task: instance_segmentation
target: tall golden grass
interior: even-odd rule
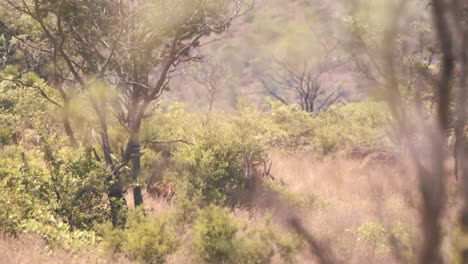
[[[280,228],[291,229],[286,220],[293,216],[298,218],[304,227],[317,241],[323,247],[329,249],[335,263],[401,263],[399,248],[389,240],[383,242],[388,248],[384,250],[374,243],[361,239],[355,231],[362,225],[368,223],[384,226],[399,224],[414,237],[413,243],[419,243],[421,218],[418,209],[421,202],[416,174],[410,164],[405,163],[405,157],[397,157],[399,162],[389,162],[385,160],[373,159],[369,156],[358,158],[342,154],[317,160],[313,153],[305,152],[298,153],[276,152],[272,154],[273,165],[271,170],[277,181],[282,181],[286,191],[296,197],[315,197],[310,201],[311,205],[295,208],[289,205],[281,206],[277,203],[267,203],[268,208],[259,208],[254,210],[236,209],[232,214],[244,219],[249,218],[252,223],[263,221],[264,215],[271,215],[274,222]],[[95,253],[74,255],[62,252],[48,253],[45,245],[38,239],[24,237],[19,239],[7,238],[0,238],[0,259],[2,263],[130,263],[125,259],[110,259]],[[450,204],[445,213],[444,227],[447,234],[451,232],[450,227],[455,218],[458,206],[453,171],[453,160],[448,160],[446,164],[449,186],[449,200]],[[147,197],[146,207],[160,213],[171,209],[173,206],[164,201]],[[195,263],[188,252],[180,249],[168,259],[168,263]],[[316,258],[305,248],[297,258],[297,263],[316,263]],[[449,260],[451,251],[451,242],[448,234],[443,243],[444,256]],[[281,263],[279,258],[274,258],[274,263]],[[405,255],[407,259],[411,260],[411,256]],[[416,257],[415,251],[412,257]],[[133,196],[129,193],[128,198]]]

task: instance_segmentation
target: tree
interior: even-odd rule
[[[103,158],[110,170],[108,195],[110,199],[114,225],[122,224],[118,219],[119,212],[125,204],[122,170],[131,160],[132,179],[136,183],[141,172],[141,144],[140,131],[142,123],[153,105],[168,87],[169,82],[177,72],[181,64],[192,61],[198,61],[200,56],[194,51],[216,39],[212,34],[221,34],[229,28],[233,19],[243,14],[250,7],[242,0],[219,1],[209,0],[178,0],[174,1],[156,0],[133,0],[129,1],[117,0],[93,1],[52,0],[44,1],[35,0],[23,1],[1,0],[10,16],[3,17],[1,25],[8,34],[17,40],[17,48],[27,62],[15,80],[20,79],[25,72],[37,72],[61,95],[64,129],[72,146],[76,147],[80,144],[70,121],[73,117],[70,108],[71,101],[78,96],[87,98],[88,102],[98,121],[98,128]],[[109,130],[109,111],[127,131],[125,145],[121,147],[121,158],[116,157],[118,146],[112,146]],[[134,188],[135,206],[141,205],[143,201],[140,185],[136,184]],[[96,152],[96,159],[102,158]],[[43,96],[48,96],[44,91]]]
[[[208,104],[207,109],[209,115],[212,111],[214,102],[221,86],[226,79],[227,70],[223,67],[222,63],[218,61],[214,62],[208,61],[210,62],[206,62],[201,68],[195,69],[194,68],[193,79],[203,87],[206,93],[207,101]]]
[[[302,110],[312,113],[318,112],[327,108],[331,105],[335,103],[340,99],[341,95],[340,91],[336,89],[331,89],[323,86],[321,78],[329,71],[338,64],[328,61],[328,55],[315,69],[306,62],[299,69],[285,62],[279,61],[275,61],[281,70],[277,73],[261,80],[264,88],[268,93],[276,99],[285,104],[290,104],[290,102],[286,96],[288,91],[293,94],[295,100]]]
[[[315,59],[311,60],[304,59],[301,63],[291,63],[286,60],[274,60],[274,67],[278,70],[273,70],[273,74],[268,74],[260,80],[266,92],[274,98],[285,104],[289,104],[295,101],[304,111],[312,113],[324,110],[341,99],[341,91],[337,88],[324,87],[323,80],[328,73],[344,64],[345,62],[331,57],[339,45],[339,42],[330,48],[323,46],[324,54]],[[292,100],[288,98],[292,94],[293,98]]]
[[[426,7],[425,1],[409,1],[406,5],[405,16],[400,18],[406,26],[396,31],[394,36],[397,41],[392,50],[392,60],[395,65],[395,74],[399,84],[398,97],[410,102],[416,97],[420,97],[423,101],[426,108],[425,112],[427,117],[431,116],[433,103],[436,96],[432,88],[437,74],[436,70],[440,62],[438,45],[434,40],[433,29],[429,12],[422,12]],[[350,16],[345,19],[345,27],[351,32],[345,39],[344,44],[350,55],[356,72],[370,83],[372,93],[382,98],[389,98],[386,87],[390,77],[386,71],[387,58],[385,57],[387,44],[380,38],[389,30],[382,21],[386,19],[393,20],[386,8],[390,5],[386,0],[363,3],[359,3],[360,7],[351,9]],[[380,15],[371,15],[367,13],[375,13]]]
[[[401,16],[408,7],[408,1],[391,2],[384,6],[390,11],[389,23],[383,31],[382,43],[385,43],[380,51],[380,62],[375,61],[373,55],[365,55],[368,59],[368,67],[380,73],[370,75],[377,76],[382,82],[381,86],[391,109],[395,121],[400,131],[402,143],[409,151],[417,172],[421,197],[422,241],[419,259],[420,263],[442,263],[440,248],[442,234],[441,229],[441,221],[446,203],[446,178],[444,164],[447,154],[447,134],[451,127],[452,115],[456,115],[456,134],[457,140],[456,147],[459,160],[465,161],[466,150],[463,135],[466,128],[466,112],[467,102],[466,97],[467,51],[468,30],[466,13],[468,6],[463,1],[455,1],[431,0],[429,6],[432,20],[435,31],[435,43],[428,44],[439,47],[437,52],[431,52],[430,59],[420,55],[416,56],[416,63],[428,61],[420,64],[425,66],[425,70],[429,70],[432,61],[440,61],[435,66],[436,70],[429,83],[424,82],[421,76],[412,84],[415,89],[410,97],[402,96],[402,91],[407,91],[409,78],[400,69],[411,69],[415,62],[407,59],[412,57],[407,51],[412,49],[401,44]],[[465,202],[460,215],[461,231],[466,232],[468,224],[468,182],[466,162],[459,167],[463,185],[463,194]],[[433,120],[427,118],[424,102],[427,98],[421,95],[427,92],[432,95],[429,100],[435,107],[435,115]],[[415,148],[414,136],[423,137],[422,150]],[[468,262],[468,252],[464,248],[461,253],[462,263]],[[455,87],[457,91],[457,100],[453,97]],[[454,70],[459,67],[461,68],[460,75]],[[417,50],[414,54],[420,54]]]

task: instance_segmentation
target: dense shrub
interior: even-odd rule
[[[60,133],[62,129],[59,114],[58,107],[54,105],[39,95],[38,91],[32,88],[16,85],[11,82],[0,82],[0,124],[7,124],[10,130],[14,134],[21,134],[26,129],[33,129],[44,135],[48,135]],[[28,74],[24,77],[26,82],[37,83],[49,96],[53,100],[58,101],[56,91],[44,84],[42,80],[38,79],[34,74]]]
[[[50,144],[44,143],[42,149],[43,149],[46,166],[51,180],[50,188],[51,188],[57,204],[55,210],[58,215],[62,217],[73,227],[81,229],[89,229],[94,223],[104,221],[108,215],[106,208],[107,204],[103,197],[107,190],[107,184],[106,171],[101,163],[96,162],[91,149],[87,149],[83,150],[78,153],[72,152],[61,152],[54,151]]]
[[[0,147],[6,145],[7,145],[12,143],[12,130],[8,127],[2,124],[1,126],[0,124]]]
[[[263,227],[261,226],[255,226],[254,228],[250,228],[238,234],[235,241],[236,246],[235,250],[236,254],[235,259],[235,263],[263,264],[270,263],[275,253],[275,245],[277,237],[275,235],[274,231],[268,226]]]
[[[0,209],[0,227],[1,231],[10,234],[16,234],[21,231],[21,226],[24,221],[32,218],[35,212],[39,212],[51,210],[49,195],[51,191],[48,187],[50,183],[50,179],[41,165],[39,161],[35,159],[29,160],[24,153],[22,148],[14,146],[9,146],[4,148],[0,155]]]
[[[335,105],[324,111],[317,114],[311,114],[303,111],[296,105],[286,105],[275,100],[267,99],[261,110],[252,105],[242,101],[239,111],[240,115],[235,119],[239,129],[249,129],[253,137],[261,139],[262,143],[274,148],[295,150],[302,149],[313,150],[320,154],[327,154],[341,149],[357,147],[372,147],[390,145],[385,129],[389,116],[389,111],[384,103],[369,100],[361,102]]]
[[[155,116],[155,122],[149,122],[144,129],[144,137],[153,142],[177,142],[170,144],[155,144],[149,145],[148,155],[143,165],[145,175],[152,176],[156,175],[159,180],[175,182],[177,196],[186,198],[190,200],[194,197],[200,197],[205,203],[232,204],[238,203],[246,181],[243,171],[243,161],[246,154],[252,153],[258,161],[268,149],[279,148],[299,150],[304,149],[314,150],[319,155],[330,153],[342,148],[365,147],[374,147],[388,141],[384,129],[387,113],[383,104],[371,101],[334,106],[325,111],[315,115],[303,111],[294,105],[285,105],[269,98],[261,109],[245,100],[239,101],[239,114],[211,114],[209,119],[194,113],[188,113],[180,103],[161,107]],[[158,167],[154,174],[151,170],[151,162],[170,164],[169,168]],[[308,201],[297,201],[303,204]]]
[[[22,227],[24,233],[37,235],[45,240],[51,249],[64,249],[73,251],[90,250],[90,247],[96,245],[100,240],[94,231],[80,230],[72,230],[68,224],[56,219],[51,213],[47,212],[35,212],[35,218],[26,220],[23,222]]]
[[[267,98],[264,104],[260,108],[244,99],[240,100],[238,106],[238,114],[233,117],[236,130],[243,131],[252,138],[256,139],[261,145],[271,147],[269,148],[294,150],[303,149],[313,149],[312,140],[315,135],[316,125],[316,121],[313,115],[301,110],[299,106],[295,105],[286,105],[270,98]]]
[[[273,100],[267,100],[261,108],[244,101],[239,102],[239,111],[235,114],[213,114],[209,117],[186,111],[180,103],[158,107],[151,123],[146,121],[141,139],[146,148],[142,157],[142,177],[137,183],[127,178],[125,185],[144,184],[151,178],[174,183],[176,188],[176,207],[166,215],[156,217],[146,216],[141,209],[132,212],[125,227],[121,229],[113,229],[107,225],[100,225],[99,232],[106,248],[113,253],[122,253],[143,263],[162,263],[184,243],[189,246],[198,260],[210,263],[270,263],[274,255],[280,255],[284,262],[294,262],[294,257],[303,244],[298,237],[277,230],[269,223],[250,223],[245,219],[233,215],[225,206],[232,207],[242,202],[247,182],[243,168],[244,156],[252,154],[255,160],[260,160],[269,149],[313,150],[320,155],[355,146],[373,147],[385,141],[383,126],[387,116],[380,103],[369,101],[333,107],[316,115],[304,112],[294,105],[285,105]],[[0,96],[2,101],[0,121],[6,121],[0,127],[0,143],[2,150],[0,157],[0,207],[7,209],[0,211],[0,230],[9,234],[32,233],[40,235],[53,247],[74,248],[93,245],[101,239],[94,234],[96,224],[103,223],[109,218],[107,192],[109,171],[96,158],[91,146],[77,150],[66,147],[66,138],[61,130],[60,123],[51,106],[41,101],[34,105],[34,112],[27,107],[32,104],[31,90],[20,92],[14,88]],[[289,191],[280,181],[266,184],[266,188],[277,193],[297,208],[314,209],[325,206],[317,195],[299,196]],[[382,240],[374,241],[366,233],[369,228],[365,226],[355,232],[369,243],[382,244]],[[126,132],[115,128],[111,117],[108,124],[113,139]],[[74,122],[81,118],[86,122],[96,122],[79,115]],[[118,149],[122,143],[111,142],[113,149]],[[128,176],[127,168],[123,167],[121,178]],[[378,236],[386,236],[371,228],[370,232]],[[41,127],[45,122],[51,126]]]
[[[21,230],[21,223],[45,214],[50,214],[59,222],[64,222],[71,229],[90,229],[96,223],[104,221],[108,215],[106,202],[103,196],[106,191],[106,182],[105,171],[102,167],[92,156],[90,150],[80,150],[76,151],[64,150],[56,153],[49,144],[44,143],[43,149],[32,149],[28,151],[16,146],[10,146],[1,153],[0,180],[0,207],[9,209],[0,211],[0,220],[2,231],[14,234]]]
[[[199,257],[205,261],[211,263],[220,263],[232,261],[235,249],[234,240],[239,228],[237,223],[230,218],[227,210],[215,206],[211,206],[200,211],[197,221],[195,222],[194,229],[195,237],[193,242],[196,246]]]
[[[302,241],[298,238],[287,233],[281,234],[274,229],[268,222],[263,225],[248,223],[241,219],[237,219],[231,216],[227,210],[216,206],[209,206],[199,211],[199,214],[193,228],[194,236],[193,240],[198,257],[208,263],[251,263],[253,264],[270,263],[276,251],[282,258],[286,262],[292,262],[296,253],[302,246]]]
[[[408,228],[408,227],[400,223],[388,225],[385,225],[370,221],[369,222],[365,222],[355,229],[353,231],[359,240],[373,248],[374,253],[382,255],[388,253],[392,247],[397,246],[401,254],[404,254],[404,257],[409,258],[414,257],[414,254],[412,246],[414,241],[413,235]]]
[[[125,233],[125,240],[123,244],[123,249],[130,254],[130,256],[146,263],[163,263],[168,254],[175,250],[177,243],[176,235],[170,229],[167,219],[159,218],[149,219],[144,215],[142,210],[137,210],[132,214],[129,215],[128,228]]]
[[[124,229],[112,229],[109,225],[101,226],[101,233],[105,247],[112,253],[124,252],[130,256],[130,258],[135,259],[143,263],[164,263],[168,255],[174,251],[177,247],[178,240],[172,226],[170,225],[169,218],[161,217],[147,217],[143,209],[139,208],[130,212],[127,224]]]
[[[181,146],[174,154],[173,158],[176,162],[177,166],[173,176],[176,180],[178,193],[190,198],[200,194],[205,202],[227,203],[235,203],[235,193],[244,187],[246,183],[246,179],[244,175],[243,166],[244,155],[253,149],[257,154],[261,152],[259,146],[250,148],[243,142],[241,138],[230,131],[230,128],[212,128],[216,131],[209,132],[210,129],[200,135],[195,144]]]
[[[326,111],[321,113],[316,116],[315,132],[313,140],[313,144],[320,151],[325,154],[342,149],[351,148],[385,148],[391,145],[386,131],[390,116],[388,108],[384,103],[369,100],[364,102],[348,103],[331,107]]]
[[[258,160],[264,151],[260,142],[253,136],[251,131],[240,129],[237,125],[230,121],[230,116],[212,115],[209,121],[200,118],[195,114],[186,112],[181,105],[175,105],[164,109],[158,113],[156,122],[163,125],[151,129],[147,127],[145,136],[159,142],[165,142],[175,140],[183,140],[171,145],[164,144],[150,146],[151,151],[165,154],[159,156],[162,160],[166,155],[166,164],[173,164],[165,174],[167,180],[173,181],[176,185],[176,192],[178,197],[191,200],[195,197],[201,198],[203,203],[234,204],[238,202],[236,194],[245,187],[246,181],[244,176],[243,165],[245,155],[252,153]]]

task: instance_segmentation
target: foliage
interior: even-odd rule
[[[52,149],[51,144],[43,143],[44,159],[52,182],[50,187],[54,194],[57,204],[55,211],[58,215],[63,217],[71,226],[81,229],[90,229],[94,223],[104,221],[107,217],[107,206],[103,196],[107,189],[107,182],[106,171],[102,165],[94,159],[91,148],[84,150],[79,153],[57,153]]]
[[[57,106],[50,104],[47,100],[40,96],[39,92],[33,88],[24,86],[6,81],[0,82],[0,116],[1,130],[10,131],[9,141],[4,143],[10,143],[18,142],[27,130],[35,130],[37,134],[44,135],[58,134],[61,131],[59,117],[61,116],[57,115]],[[42,81],[32,74],[24,77],[24,81],[34,83],[49,93],[51,98],[56,97],[52,89],[44,84]],[[6,75],[5,78],[13,78],[13,75]]]
[[[58,158],[51,148],[51,144],[43,143],[45,155],[41,157],[41,150],[35,149],[27,151],[20,147],[10,146],[2,152],[2,164],[0,168],[0,186],[2,190],[0,201],[2,207],[9,209],[2,211],[1,218],[3,232],[16,233],[21,230],[21,223],[30,219],[34,219],[36,215],[49,214],[59,221],[66,223],[72,229],[90,229],[96,223],[104,221],[107,217],[106,201],[102,198],[106,188],[105,172],[99,163],[96,163],[89,150],[68,151],[62,150],[60,154],[61,158]]]
[[[182,194],[192,197],[198,193],[202,196],[205,201],[222,203],[229,202],[233,202],[234,194],[245,185],[245,178],[242,166],[245,153],[248,151],[248,147],[243,144],[242,138],[235,134],[228,128],[216,128],[214,127],[201,132],[195,144],[182,146],[174,153],[173,159],[177,162],[177,166],[175,174],[177,181],[177,191]],[[257,154],[261,150],[256,150]]]
[[[36,211],[45,211],[50,210],[49,204],[50,198],[47,196],[51,193],[48,187],[50,180],[38,160],[27,161],[24,152],[23,153],[23,158],[16,154],[23,151],[20,147],[13,146],[9,146],[2,149],[0,161],[0,195],[0,207],[5,209],[0,211],[0,227],[2,232],[12,234],[16,234],[20,232],[23,221],[31,219]]]
[[[388,109],[384,103],[370,100],[356,103],[349,103],[339,106],[331,106],[328,110],[317,115],[315,119],[317,122],[315,126],[317,128],[314,139],[314,145],[320,149],[325,154],[342,149],[359,147],[376,148],[383,148],[388,147],[390,143],[386,132],[386,128],[389,123],[389,113]]]
[[[268,148],[303,149],[312,149],[319,155],[326,154],[345,148],[363,147],[374,148],[385,142],[389,145],[384,129],[388,116],[383,103],[368,101],[332,107],[328,110],[315,115],[305,112],[292,105],[286,105],[273,100],[268,100],[262,110],[244,100],[239,102],[239,115],[222,115],[212,114],[207,121],[197,114],[188,112],[179,104],[159,107],[154,122],[149,122],[144,128],[144,137],[157,142],[177,142],[172,144],[156,144],[150,145],[148,157],[154,158],[145,160],[143,166],[147,175],[153,175],[151,163],[163,162],[170,166],[156,173],[159,180],[175,182],[177,197],[191,200],[196,196],[206,203],[214,202],[224,204],[234,204],[240,201],[239,196],[246,184],[243,169],[243,162],[246,154],[253,153],[255,160],[260,160]],[[295,201],[299,204],[309,203],[306,201]]]
[[[218,115],[212,115],[208,121],[200,119],[196,114],[187,112],[181,105],[175,105],[161,110],[158,114],[156,123],[161,125],[152,129],[146,136],[161,142],[176,140],[184,140],[170,146],[160,145],[151,146],[151,151],[162,153],[168,152],[170,157],[168,163],[174,164],[168,173],[168,179],[175,183],[177,196],[191,200],[195,197],[200,197],[204,203],[227,203],[232,204],[238,202],[235,194],[245,187],[246,179],[244,175],[243,166],[245,155],[251,153],[258,159],[263,155],[264,151],[260,144],[250,131],[242,129],[230,121],[230,117]]]
[[[296,234],[286,234],[284,235],[279,237],[276,243],[277,250],[278,250],[281,257],[284,261],[286,263],[295,263],[295,257],[298,251],[304,247],[304,241]]]
[[[277,250],[285,262],[293,262],[293,257],[302,246],[302,241],[298,238],[287,233],[283,234],[278,233],[272,228],[268,222],[263,225],[252,224],[251,226],[241,220],[237,220],[230,216],[227,210],[216,206],[209,206],[199,211],[198,217],[193,227],[194,233],[194,237],[193,242],[197,250],[197,255],[207,263],[269,263]]]
[[[393,246],[397,245],[401,253],[407,255],[406,257],[411,257],[412,251],[412,235],[407,227],[399,223],[390,225],[383,225],[378,223],[372,222],[365,222],[355,229],[353,232],[357,237],[359,241],[360,240],[372,246],[373,250],[378,254],[385,254],[389,252]],[[390,241],[394,241],[395,245],[391,244],[390,245]]]
[[[63,249],[75,251],[86,250],[90,250],[90,247],[96,245],[100,240],[97,236],[94,231],[80,230],[72,230],[68,224],[56,219],[50,212],[36,212],[35,215],[36,215],[35,219],[27,219],[22,225],[23,232],[28,234],[37,235],[45,240],[51,249]]]
[[[235,249],[234,240],[236,234],[239,228],[238,224],[230,218],[227,210],[215,206],[211,206],[200,211],[198,218],[194,225],[194,229],[195,237],[193,242],[197,249],[197,252],[200,258],[210,263],[224,263],[228,261],[232,261],[234,250]]]
[[[130,211],[127,226],[123,229],[113,229],[109,226],[101,226],[100,231],[103,237],[104,244],[107,249],[113,253],[121,252],[125,252],[132,258],[144,263],[164,263],[167,256],[177,248],[177,240],[176,235],[170,225],[168,218],[160,217],[151,218],[147,217],[142,207],[134,210]]]
[[[22,233],[40,235],[52,249],[60,247],[71,250],[102,244],[113,254],[124,254],[134,260],[145,263],[163,263],[182,246],[199,261],[211,263],[270,263],[278,253],[285,263],[293,263],[304,242],[299,237],[280,230],[268,221],[259,223],[235,214],[232,209],[244,205],[247,181],[244,164],[247,155],[260,162],[270,150],[308,150],[319,156],[350,148],[377,148],[391,146],[385,130],[390,113],[383,103],[370,99],[355,103],[343,102],[324,111],[304,112],[296,105],[287,105],[267,97],[261,106],[240,97],[237,111],[205,114],[188,110],[180,103],[163,103],[159,97],[172,89],[176,75],[186,75],[185,66],[201,61],[200,47],[212,42],[229,28],[233,20],[249,6],[243,1],[193,0],[89,1],[60,0],[28,1],[0,0],[0,229],[0,233],[18,235]],[[233,62],[244,72],[267,73],[266,58],[274,54],[297,70],[304,59],[314,64],[320,63],[319,56],[335,42],[330,29],[311,22],[316,10],[309,4],[291,2],[280,6],[277,0],[262,15],[248,17],[254,26],[246,41],[240,41],[247,51],[237,50],[232,40],[218,51],[231,50],[221,61]],[[424,64],[426,73],[439,70],[431,44],[416,48],[413,36],[417,33],[426,39],[431,32],[422,16],[411,23],[411,33],[397,36],[402,46],[401,67],[397,67],[397,75],[402,77],[402,94],[412,97],[411,87],[422,77],[407,75],[419,72]],[[131,211],[127,223],[113,229],[107,222],[110,217],[114,223],[123,223],[128,216],[124,190],[145,185],[153,180],[175,185],[175,207],[155,216],[139,208]],[[357,238],[380,252],[389,250],[388,238],[394,237],[407,249],[412,243],[412,236],[405,226],[366,222],[353,231]],[[266,189],[277,193],[295,209],[315,210],[327,206],[314,192],[302,196],[290,191],[287,185],[279,180],[265,184]],[[356,14],[347,20],[362,36],[370,56],[375,54],[373,44],[374,34],[366,23],[365,14]],[[282,16],[283,9],[297,6],[304,7],[306,16],[296,16],[294,11]],[[245,87],[244,78],[237,76],[227,85]],[[332,48],[331,62],[338,62],[343,53]],[[243,51],[253,58],[246,65],[239,56]],[[329,76],[325,87],[339,86]],[[232,88],[229,100],[236,101],[236,91]],[[281,82],[290,83],[289,77],[279,76]],[[368,23],[379,24],[379,14]],[[432,98],[422,87],[423,96]],[[285,25],[278,28],[271,21]],[[267,35],[262,42],[260,32]],[[323,43],[306,40],[321,39]],[[322,93],[319,101],[327,100]]]
[[[236,119],[239,129],[247,129],[263,142],[273,148],[279,148],[296,150],[301,149],[310,149],[322,154],[328,154],[343,149],[357,147],[367,147],[374,148],[382,145],[386,146],[390,145],[385,129],[389,118],[389,111],[384,103],[371,100],[355,103],[348,103],[341,105],[335,105],[315,115],[302,111],[295,105],[285,105],[280,102],[271,99],[266,101],[261,112],[254,106],[244,102],[239,107],[240,116]]]

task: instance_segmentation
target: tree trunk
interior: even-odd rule
[[[138,100],[134,99],[133,108],[131,121],[130,128],[130,137],[125,151],[123,161],[132,161],[132,179],[134,183],[137,183],[141,173],[141,148],[140,135],[141,123],[143,118],[143,114],[146,108],[147,104],[145,101],[139,108],[138,105]],[[143,204],[143,199],[141,186],[137,184],[133,187],[134,206],[137,207]]]
[[[120,226],[120,227],[125,225],[127,216],[127,203],[125,198],[123,194],[123,186],[118,170],[117,171],[114,164],[113,164],[109,142],[107,133],[103,132],[101,133],[102,143],[102,147],[106,163],[111,168],[112,172],[108,179],[110,183],[108,194],[110,203],[112,223],[114,227]]]
[[[78,144],[73,131],[71,127],[70,120],[69,122],[68,114],[65,114],[65,115],[62,121],[65,131],[66,134],[69,139],[71,146],[75,149],[77,149],[79,145]]]
[[[460,78],[460,83],[457,106],[458,118],[455,133],[456,138],[455,151],[455,164],[456,176],[461,179],[464,193],[464,203],[460,217],[460,223],[463,237],[468,234],[468,163],[465,161],[468,154],[468,145],[465,136],[465,132],[467,111],[466,107],[468,94],[467,93],[468,63],[468,55],[466,51],[468,47],[468,28],[465,28],[463,35],[463,39],[461,53],[462,75]],[[468,263],[468,248],[462,248],[460,253],[461,257],[461,263]]]
[[[130,136],[130,144],[132,156],[132,179],[135,184],[133,188],[133,201],[135,208],[143,204],[143,196],[141,192],[141,187],[138,183],[138,179],[141,173],[141,150],[140,133],[141,121],[137,121],[132,128],[132,132]]]
[[[136,183],[141,173],[141,144],[139,138],[139,129],[138,127],[138,132],[137,130],[133,136],[132,134],[132,147],[133,151],[132,162],[132,178],[134,183]],[[141,186],[138,184],[136,184],[133,189],[134,204],[135,208],[143,204],[143,200]]]
[[[116,180],[112,182],[109,188],[108,193],[111,211],[111,220],[114,227],[122,227],[126,224],[127,214],[127,205],[126,200],[123,194],[123,188],[122,184],[120,180]],[[112,175],[108,176],[112,181],[112,178],[118,178],[118,175]]]
[[[107,166],[111,167],[111,175],[109,175],[108,180],[110,184],[108,192],[111,210],[111,214],[112,222],[114,227],[121,226],[125,225],[127,217],[127,205],[126,200],[123,194],[123,186],[122,182],[120,178],[119,172],[114,163],[112,159],[112,152],[109,139],[107,123],[106,119],[105,106],[105,102],[101,102],[104,106],[102,110],[95,101],[91,98],[94,109],[99,119],[101,130],[101,144],[102,150],[104,154],[104,158]]]
[[[134,117],[133,122],[131,129],[131,133],[128,146],[130,149],[132,164],[132,179],[135,184],[133,190],[134,206],[137,207],[143,204],[143,199],[141,187],[138,183],[138,179],[141,173],[141,150],[140,133],[142,114],[141,116],[138,111]]]

